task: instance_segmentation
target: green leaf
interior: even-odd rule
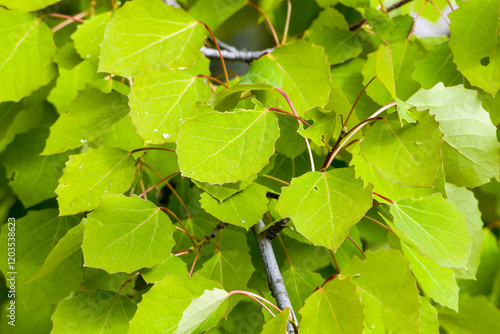
[[[458,311],[458,293],[459,289],[455,279],[455,274],[451,268],[441,267],[434,261],[422,255],[417,251],[409,247],[403,243],[400,243],[405,257],[410,263],[411,271],[418,281],[421,288],[426,296],[430,297],[435,301],[454,310]]]
[[[14,0],[16,1],[8,0],[0,0],[0,5],[4,6],[10,9],[17,9],[24,12],[31,12],[39,10],[49,6],[62,0]]]
[[[17,135],[14,142],[10,144],[2,155],[2,162],[5,167],[7,177],[10,179],[9,184],[27,209],[48,199],[56,197],[55,191],[57,186],[57,181],[62,174],[64,164],[68,159],[68,153],[59,154],[48,157],[40,155],[42,151],[49,133],[48,129],[44,128],[36,128],[25,134]]]
[[[186,268],[186,264],[177,256],[172,255],[159,264],[155,265],[151,268],[146,268],[141,270],[141,277],[148,283],[155,283],[156,281],[160,281],[168,274],[187,277],[189,274]]]
[[[437,314],[438,312],[436,308],[432,306],[428,300],[424,297],[420,295],[420,302],[422,303],[422,307],[420,317],[421,326],[420,329],[420,333],[438,334],[440,325]]]
[[[106,132],[100,136],[100,143],[107,146],[120,148],[124,150],[129,151],[139,148],[143,147],[144,145],[142,140],[137,133],[137,129],[133,123],[131,118],[128,114],[126,116],[114,124],[110,126]],[[149,159],[151,150],[147,155]]]
[[[0,85],[0,101],[18,101],[22,98],[29,95],[38,88],[47,84],[56,76],[56,67],[52,60],[57,53],[57,49],[53,40],[53,34],[49,28],[44,22],[33,15],[24,13],[14,10],[9,11],[0,7],[0,34],[5,37],[0,45],[0,81],[7,84]]]
[[[295,225],[298,232],[300,233],[316,246],[323,246],[335,251],[343,242],[352,226],[357,223],[372,205],[371,187],[363,187],[363,182],[355,177],[353,168],[341,168],[331,170],[327,172],[309,172],[293,180],[290,186],[283,188],[282,193],[275,208],[282,218],[290,217]]]
[[[305,112],[303,118],[306,120],[312,120],[313,124],[309,127],[305,129],[302,123],[299,129],[299,133],[303,136],[310,139],[318,146],[324,146],[322,139],[327,143],[333,136],[337,119],[336,115],[334,111],[328,112],[325,111],[320,108],[314,108]]]
[[[475,187],[486,183],[493,177],[499,180],[499,167],[500,161],[498,152],[500,147],[496,137],[496,127],[492,124],[487,112],[483,109],[475,91],[464,89],[462,85],[447,88],[440,82],[430,90],[422,90],[418,92],[407,101],[421,110],[429,109],[429,113],[435,116],[436,120],[439,124],[439,128],[443,134],[444,145],[442,153],[447,182],[460,186]]]
[[[200,201],[201,207],[207,212],[221,221],[248,229],[255,224],[263,217],[264,213],[268,211],[268,200],[266,196],[267,192],[265,188],[256,184],[252,184],[244,190],[228,198],[221,203],[207,193],[202,193]]]
[[[374,8],[365,8],[365,14],[369,25],[372,26],[375,35],[384,40],[392,43],[393,42],[407,38],[413,25],[414,19],[408,15],[401,15],[390,17],[385,13]]]
[[[460,5],[459,9],[450,14],[450,47],[453,53],[454,62],[456,63],[459,71],[469,80],[471,84],[479,87],[494,96],[500,87],[500,43],[498,38],[500,26],[498,22],[499,9],[497,3],[493,1],[479,0],[481,1],[465,2]]]
[[[382,177],[377,169],[373,165],[366,162],[365,158],[359,154],[360,150],[358,145],[352,152],[353,156],[349,165],[354,166],[356,172],[356,176],[362,178],[365,184],[370,183],[373,185],[373,191],[385,196],[393,201],[397,201],[401,199],[410,197],[415,198],[427,197],[436,193],[439,192],[445,193],[445,178],[442,166],[438,168],[438,173],[433,188],[404,187],[397,183],[393,183],[387,179]],[[381,202],[390,203],[381,198],[377,198],[377,201]]]
[[[359,297],[356,292],[356,286],[347,280],[333,279],[322,286],[307,299],[304,306],[300,311],[302,318],[300,323],[301,333],[361,333],[363,329],[363,305],[361,305]]]
[[[271,320],[264,324],[262,331],[259,333],[264,334],[287,334],[287,326],[288,320],[290,316],[290,309],[286,307],[283,311],[278,314],[273,318]]]
[[[293,267],[282,272],[283,281],[287,290],[292,306],[294,310],[300,310],[304,305],[307,298],[314,292],[316,288],[320,287],[324,281],[321,275],[318,273],[303,269]],[[298,257],[294,257],[295,260]]]
[[[419,317],[421,308],[418,291],[415,280],[410,273],[408,263],[397,250],[386,250],[382,248],[375,252],[365,252],[366,259],[362,260],[356,257],[341,270],[340,279],[348,278],[357,286],[357,290],[361,298],[361,302],[364,306],[365,317],[364,321],[365,331],[375,333],[385,332],[402,333],[419,333],[420,321]]]
[[[131,272],[146,267],[150,267],[161,262],[170,255],[170,251],[175,242],[172,236],[174,227],[168,216],[151,202],[143,200],[136,196],[128,197],[117,194],[105,194],[96,210],[89,214],[85,226],[85,234],[82,247],[85,265],[89,267],[101,268],[110,273],[119,272]]]
[[[25,283],[29,283],[38,279],[44,278],[54,271],[61,263],[76,252],[80,250],[83,241],[84,227],[84,223],[81,223],[71,229],[62,237],[48,255],[40,269]]]
[[[222,317],[225,309],[228,303],[228,294],[225,290],[217,289],[207,290],[199,297],[193,299],[188,307],[184,311],[181,319],[174,333],[175,334],[188,334],[194,332],[199,333],[216,326]]]
[[[239,181],[235,183],[228,183],[220,185],[213,185],[208,183],[200,182],[194,179],[193,181],[199,188],[205,191],[213,197],[215,198],[221,203],[233,195],[245,189],[252,184],[256,177],[257,176],[253,176],[244,181]]]
[[[106,131],[112,125],[127,115],[129,109],[127,103],[129,99],[113,90],[110,94],[105,94],[98,90],[90,88],[81,93],[70,105],[68,111],[61,115],[54,125],[51,126],[51,132],[42,155],[50,155],[67,151],[67,150],[79,147],[94,140]]]
[[[454,203],[444,199],[441,194],[435,194],[431,196],[417,200],[409,198],[400,200],[390,206],[390,211],[394,218],[394,227],[407,238],[425,255],[431,258],[440,266],[448,267],[465,268],[470,255],[472,243],[471,236],[465,221],[465,215],[457,209]]]
[[[61,215],[70,215],[85,211],[89,211],[97,207],[104,193],[122,193],[129,189],[134,179],[135,169],[135,161],[130,153],[117,148],[112,148],[104,146],[95,149],[91,149],[78,155],[72,155],[67,163],[62,176],[59,180],[59,185],[56,190],[58,196],[59,210]]]
[[[54,105],[59,113],[62,114],[66,112],[70,106],[70,104],[78,95],[80,91],[85,89],[87,84],[91,83],[99,79],[102,79],[107,75],[103,73],[97,73],[97,67],[86,61],[82,61],[76,66],[69,70],[63,68],[59,68],[59,75],[56,86],[51,91],[47,99],[50,102]]]
[[[101,47],[99,70],[127,77],[132,77],[142,72],[146,66],[159,70],[162,64],[172,68],[189,67],[194,63],[199,56],[198,52],[202,45],[205,38],[204,32],[205,28],[181,9],[166,5],[160,1],[148,0],[137,0],[132,2],[128,2],[118,10],[106,29]]]
[[[76,331],[83,333],[126,333],[128,329],[128,323],[133,317],[137,308],[136,304],[130,300],[127,296],[119,295],[110,291],[99,290],[95,292],[82,292],[75,297],[61,301],[52,317],[53,327],[52,333],[73,333]],[[67,322],[69,318],[73,322]]]
[[[314,21],[309,28],[307,33],[309,34],[320,30],[324,27],[335,27],[342,30],[348,30],[349,28],[347,23],[344,17],[340,12],[335,9],[331,7],[327,7],[321,11],[319,15]]]
[[[208,182],[214,184],[220,184],[241,181],[259,172],[269,161],[270,156],[274,153],[274,144],[279,136],[277,117],[272,112],[267,112],[263,106],[259,103],[254,110],[237,110],[233,112],[219,113],[206,113],[197,115],[193,118],[188,119],[181,124],[179,139],[177,143],[177,152],[179,159],[179,166],[183,176],[190,177],[202,182]]]
[[[443,329],[450,333],[464,334],[477,333],[498,333],[498,324],[500,320],[500,310],[490,303],[485,296],[470,296],[466,293],[461,295],[458,313],[451,310],[443,309],[439,311],[439,321]]]
[[[417,62],[415,67],[415,71],[412,75],[412,78],[418,81],[424,89],[429,89],[441,82],[447,87],[457,85],[463,83],[464,79],[461,73],[457,69],[457,67],[453,61],[453,55],[447,43],[443,43],[435,47],[435,49],[428,52],[426,58]]]
[[[176,329],[185,309],[189,306],[192,300],[202,295],[205,290],[221,289],[220,284],[214,281],[208,280],[196,274],[190,278],[168,275],[161,281],[157,282],[147,293],[142,296],[142,300],[134,317],[130,322],[129,334],[150,332],[151,333],[173,333]]]
[[[382,177],[386,178],[405,187],[433,187],[439,167],[441,163],[442,135],[439,129],[439,124],[429,115],[424,116],[415,124],[408,124],[401,128],[397,114],[391,114],[383,121],[376,122],[366,133],[366,138],[360,143],[360,154],[379,171]]]
[[[0,257],[0,268],[4,274],[14,271],[18,274],[10,274],[6,278],[15,277],[15,290],[16,306],[35,312],[37,308],[49,307],[67,296],[79,286],[83,276],[81,254],[75,253],[63,261],[48,275],[35,281],[27,282],[43,265],[46,258],[60,239],[72,228],[78,224],[78,220],[74,217],[59,217],[56,208],[34,211],[28,211],[27,215],[19,219],[14,219],[14,227],[11,220],[10,229],[7,223],[3,225],[0,237],[1,252]],[[9,237],[9,233],[15,232],[15,264],[7,264],[8,248],[12,248],[12,234]]]
[[[324,27],[323,29],[316,31],[309,35],[309,38],[312,43],[323,46],[328,56],[328,62],[332,65],[343,63],[343,62],[359,55],[362,51],[362,41],[360,37],[357,33],[335,27]]]
[[[210,89],[202,80],[183,71],[162,67],[160,71],[146,69],[144,73],[136,77],[132,89],[130,96],[131,117],[138,130],[138,133],[146,144],[159,144],[178,141],[179,126],[185,119],[196,115],[195,107],[197,102],[207,100],[210,95]]]
[[[465,188],[461,188],[457,187],[452,184],[446,184],[446,193],[450,201],[454,202],[460,211],[465,214],[468,228],[471,233],[473,244],[471,250],[471,254],[468,261],[467,268],[463,269],[453,268],[457,278],[471,279],[475,279],[477,270],[479,265],[482,248],[482,242],[485,234],[482,232],[483,222],[481,218],[481,213],[478,208],[478,202],[473,192]]]
[[[247,0],[200,0],[195,3],[189,10],[189,14],[193,16],[196,20],[201,21],[208,25],[213,31],[239,10],[245,6]]]
[[[71,36],[74,42],[75,49],[81,57],[81,58],[86,60],[94,66],[98,66],[99,62],[99,56],[101,52],[101,48],[100,45],[104,37],[106,27],[111,20],[113,15],[112,12],[106,12],[101,14],[93,16],[92,18],[77,26],[77,30]]]

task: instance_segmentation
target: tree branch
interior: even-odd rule
[[[295,334],[295,329],[298,325],[297,319],[294,312],[286,289],[283,280],[272,246],[271,241],[266,234],[260,234],[260,232],[265,226],[264,221],[260,220],[257,224],[252,227],[262,258],[268,279],[268,282],[272,295],[275,299],[278,307],[282,310],[285,308],[290,308],[295,324],[288,323],[287,330],[288,334]]]
[[[272,52],[274,49],[271,48],[269,49],[257,51],[253,51],[239,50],[233,47],[232,46],[232,50],[221,50],[222,55],[225,60],[238,60],[243,61],[250,62],[261,57],[263,54]],[[219,56],[218,50],[206,47],[202,47],[201,50],[204,56],[210,59],[220,59],[220,54]]]

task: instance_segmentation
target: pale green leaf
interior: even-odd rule
[[[95,149],[91,149],[78,155],[72,155],[67,163],[62,176],[59,180],[59,185],[56,190],[58,197],[60,215],[69,215],[85,211],[89,211],[97,207],[104,193],[121,193],[129,189],[134,179],[135,169],[135,161],[130,153],[117,148],[112,148],[104,146]]]
[[[450,16],[451,23],[450,28],[450,47],[453,53],[453,58],[460,72],[469,80],[471,84],[481,88],[487,92],[494,96],[500,87],[500,43],[499,39],[500,29],[499,7],[496,1],[479,0],[468,2],[464,1],[457,10],[452,12]]]
[[[302,317],[300,324],[300,333],[322,333],[326,334],[341,333],[361,333],[363,329],[363,305],[361,305],[359,297],[356,292],[356,286],[347,280],[333,279],[322,286],[307,299],[304,306],[299,310]]]
[[[0,5],[12,9],[17,9],[24,12],[31,12],[39,10],[49,6],[62,0],[0,0]]]
[[[101,50],[100,43],[102,42],[107,24],[111,21],[112,16],[112,12],[107,12],[93,16],[92,18],[77,26],[77,30],[71,36],[74,42],[75,49],[81,57],[81,58],[86,60],[94,66],[98,66]]]
[[[442,134],[439,129],[439,125],[431,115],[425,115],[415,124],[407,124],[402,128],[397,114],[391,114],[383,121],[376,122],[366,133],[365,139],[360,143],[360,154],[379,171],[382,177],[386,178],[405,187],[433,187],[441,160]]]
[[[499,180],[499,167],[500,163],[499,154],[500,145],[497,140],[496,133],[496,127],[492,124],[488,114],[482,107],[475,91],[465,89],[462,85],[451,87],[445,87],[441,82],[429,90],[422,90],[418,92],[407,101],[421,110],[429,109],[429,113],[435,115],[436,120],[439,124],[439,128],[443,134],[444,145],[442,153],[447,182],[460,186],[475,187],[487,183],[493,177]]]
[[[50,155],[67,151],[67,150],[79,147],[94,140],[102,134],[112,125],[127,115],[129,109],[127,104],[128,98],[114,91],[107,95],[96,89],[90,88],[81,93],[69,106],[69,109],[59,117],[55,124],[51,126],[51,132],[42,155]]]
[[[174,333],[175,334],[189,334],[194,332],[199,333],[216,326],[222,317],[225,309],[228,303],[227,296],[228,298],[228,294],[225,290],[217,289],[207,290],[199,297],[193,299],[188,307],[184,311],[181,319]]]
[[[412,75],[412,78],[418,81],[424,89],[430,89],[441,81],[446,87],[457,85],[463,83],[464,79],[461,73],[457,69],[457,67],[453,61],[453,55],[447,43],[443,43],[436,46],[434,50],[428,51],[426,58],[417,62],[415,67],[415,71]]]
[[[300,233],[316,246],[323,246],[335,251],[343,242],[352,226],[357,223],[372,205],[371,187],[363,187],[363,182],[355,177],[353,168],[341,168],[331,170],[327,172],[309,172],[292,180],[291,185],[282,189],[282,193],[275,208],[282,218],[290,217],[295,225],[298,232]]]
[[[266,111],[262,105],[257,105],[254,110],[237,110],[233,112],[221,113],[205,113],[186,120],[181,125],[179,139],[177,143],[177,152],[179,159],[179,166],[183,176],[190,177],[202,182],[208,182],[214,184],[220,184],[241,181],[259,172],[269,161],[270,156],[274,153],[274,144],[279,135],[277,117],[272,113]]]
[[[264,324],[261,334],[287,334],[287,328],[288,320],[290,316],[290,309],[286,307],[283,311],[278,314],[273,318],[271,320]]]
[[[155,265],[151,268],[146,268],[141,270],[141,277],[148,283],[154,283],[161,280],[168,274],[187,277],[189,274],[186,268],[186,263],[182,261],[179,257],[172,255],[166,259],[159,264]]]
[[[61,301],[52,317],[52,321],[54,325],[51,333],[58,334],[69,333],[115,333],[117,334],[126,333],[128,329],[128,323],[133,317],[137,309],[137,305],[126,296],[120,295],[110,291],[99,290],[95,292],[82,292],[75,297]],[[72,322],[67,322],[69,318]]]
[[[401,200],[391,205],[390,211],[394,218],[394,227],[414,244],[422,253],[432,259],[441,266],[460,268],[466,268],[470,254],[472,243],[471,236],[466,223],[465,215],[457,209],[453,202],[443,199],[442,194],[434,194],[433,196],[415,200],[410,198]]]
[[[192,300],[202,295],[205,290],[222,289],[219,283],[204,278],[199,275],[195,274],[191,278],[168,275],[162,280],[158,282],[146,293],[142,296],[142,300],[134,317],[130,322],[129,334],[150,332],[148,333],[163,333],[168,334],[173,333],[176,329],[185,309],[189,306]]]
[[[227,183],[220,185],[216,185],[218,184],[213,185],[209,183],[201,182],[194,180],[193,181],[198,187],[206,192],[216,199],[221,203],[233,195],[245,189],[252,184],[256,177],[257,176],[253,176],[244,181],[239,181],[235,183]]]
[[[324,49],[328,56],[328,62],[332,65],[343,63],[345,61],[354,58],[360,54],[362,50],[362,41],[360,37],[356,32],[352,32],[348,30],[343,30],[336,27],[324,27],[323,29],[316,31],[309,35],[309,39],[313,44],[324,46]]]
[[[340,275],[341,279],[348,278],[356,285],[364,308],[365,317],[364,321],[365,329],[364,333],[419,333],[421,305],[419,299],[419,294],[414,277],[410,273],[408,263],[397,250],[386,250],[382,248],[372,253],[371,251],[365,252],[366,259],[362,260],[356,257],[342,269]]]
[[[201,207],[207,212],[221,221],[248,229],[255,224],[263,217],[264,213],[268,211],[268,199],[266,195],[267,192],[265,188],[256,184],[252,184],[244,190],[228,198],[221,203],[207,193],[202,193],[200,201]]]
[[[210,89],[202,80],[183,71],[162,67],[160,71],[148,69],[142,74],[136,77],[129,97],[131,110],[130,114],[134,123],[137,127],[138,133],[146,144],[159,144],[178,141],[179,126],[185,119],[196,115],[195,108],[197,101],[206,101],[210,95]]]
[[[484,234],[482,230],[483,224],[481,213],[478,208],[478,201],[474,196],[473,192],[465,188],[460,188],[448,183],[446,186],[446,193],[449,200],[455,203],[458,209],[465,214],[468,228],[471,233],[473,244],[471,250],[471,254],[468,261],[467,268],[463,269],[453,268],[457,278],[470,279],[475,279],[477,270],[480,263],[480,259]]]
[[[316,145],[320,146],[324,146],[322,139],[327,143],[333,136],[337,119],[336,115],[334,111],[327,112],[319,108],[314,108],[305,112],[303,118],[308,121],[314,121],[312,122],[307,122],[312,125],[304,129],[304,125],[302,123],[299,129],[299,133],[305,137],[311,139]]]
[[[396,100],[396,92],[394,72],[392,54],[391,49],[387,46],[382,45],[376,53],[376,74],[377,78],[387,89],[394,100]]]
[[[84,231],[84,223],[82,222],[68,231],[58,242],[47,257],[44,262],[42,267],[38,270],[36,274],[31,277],[26,283],[30,283],[32,281],[45,277],[54,271],[61,263],[80,249],[82,244]]]
[[[205,28],[191,17],[182,9],[166,5],[160,1],[152,0],[137,0],[132,2],[128,2],[116,12],[113,18],[106,28],[101,48],[99,70],[127,77],[132,77],[142,72],[146,66],[157,69],[164,65],[172,68],[189,67],[194,63],[199,56],[198,52],[202,45],[205,38],[204,32]]]
[[[172,236],[174,227],[169,217],[151,202],[143,200],[136,196],[128,197],[118,194],[105,194],[96,210],[89,214],[85,226],[85,233],[82,247],[85,265],[89,267],[101,268],[110,273],[119,272],[131,272],[146,267],[150,267],[161,262],[170,255],[170,251],[175,242]]]
[[[123,118],[114,124],[110,126],[108,130],[100,137],[100,143],[107,146],[120,148],[124,150],[129,151],[143,147],[144,143],[137,133],[137,128],[132,122],[132,118],[128,115]],[[151,155],[152,151],[150,151],[145,155],[149,158]]]
[[[189,14],[193,16],[196,20],[201,21],[208,25],[213,31],[239,10],[245,6],[247,0],[198,0],[193,6],[189,8]]]
[[[430,297],[439,304],[446,306],[457,311],[458,309],[458,293],[459,289],[455,279],[455,275],[452,269],[447,267],[441,267],[435,262],[427,257],[423,256],[419,252],[403,243],[400,243],[405,257],[410,263],[411,271],[418,281],[419,285],[426,296]]]
[[[97,67],[84,60],[71,69],[67,70],[63,68],[59,68],[59,74],[56,86],[51,91],[47,99],[50,102],[56,107],[57,111],[61,114],[65,113],[68,109],[71,103],[78,95],[80,91],[85,89],[86,85],[99,79],[102,79],[107,75],[103,73],[97,73]]]
[[[420,296],[420,302],[422,303],[422,307],[420,317],[421,326],[420,329],[420,333],[433,334],[438,334],[440,325],[437,314],[438,314],[436,307],[432,306],[429,300],[422,296]]]
[[[36,128],[25,134],[17,135],[14,141],[10,144],[2,155],[2,164],[5,166],[6,174],[10,181],[9,184],[27,209],[48,199],[56,197],[57,180],[61,177],[65,162],[68,160],[68,153],[59,154],[51,156],[40,156],[49,133],[48,129],[44,128]]]
[[[43,21],[38,19],[35,15],[23,13],[16,10],[7,10],[0,7],[0,32],[3,40],[0,44],[0,82],[5,83],[0,86],[0,101],[18,101],[22,98],[29,95],[38,88],[47,84],[54,78],[57,72],[56,67],[52,60],[57,53],[57,49],[53,40],[53,35],[49,28]]]

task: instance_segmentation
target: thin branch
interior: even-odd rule
[[[295,118],[300,122],[301,122],[309,127],[312,126],[302,118],[291,113],[285,110],[277,108],[271,107],[273,108],[268,108],[267,110],[275,111],[278,112],[291,116]]]
[[[291,310],[296,326],[298,325],[295,314],[283,280],[272,246],[271,240],[260,234],[260,232],[265,226],[264,221],[260,220],[257,224],[252,227],[253,232],[257,242],[262,258],[268,279],[268,283],[272,295],[275,299],[279,308],[282,310],[287,307]],[[290,322],[287,327],[288,334],[295,334],[294,326]]]
[[[239,50],[233,51],[225,50],[221,50],[221,53],[225,60],[240,61],[250,62],[259,58],[263,55],[267,53],[271,53],[275,48],[270,48],[265,50],[253,51]],[[206,47],[202,47],[201,50],[203,54],[206,58],[213,59],[220,59],[220,55],[218,50]]]

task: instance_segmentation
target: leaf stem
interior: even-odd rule
[[[284,30],[283,36],[282,40],[281,45],[285,45],[286,43],[288,33],[290,22],[292,7],[291,0],[287,0],[287,13]]]
[[[364,257],[366,258],[366,256],[363,251],[360,247],[348,234],[347,237],[355,246],[360,252],[363,256]]]
[[[211,30],[208,26],[208,25],[203,22],[199,21],[197,22],[203,24],[211,36],[218,51],[220,56],[221,62],[223,69],[225,77],[226,83],[224,86],[228,89],[230,88],[229,83],[229,79],[227,70],[224,59],[222,55],[222,53],[216,38]]]
[[[375,195],[391,203],[392,204],[396,203],[395,202],[388,198],[382,195],[375,192],[371,192]]]
[[[144,196],[146,194],[171,177],[179,173],[180,172],[179,170],[175,172],[162,179],[147,189],[142,192],[139,196],[140,197]]]
[[[89,14],[89,11],[84,11],[84,12],[77,14],[73,16],[69,16],[61,14],[54,13],[42,15],[39,19],[41,19],[48,16],[59,17],[64,17],[68,19],[62,22],[58,25],[51,29],[52,33],[54,33],[75,21],[81,22],[85,22],[80,18],[84,17]]]
[[[452,23],[447,19],[439,8],[434,2],[435,1],[429,0],[427,1],[430,2],[438,12],[443,19],[448,25]]]
[[[276,46],[280,46],[280,42],[274,27],[269,18],[263,10],[255,4],[249,1],[245,4],[252,6],[253,7],[262,15],[266,22],[269,27],[273,37],[276,44]]]
[[[192,265],[189,273],[189,278],[191,278],[194,270],[194,268],[201,252],[202,248],[201,246],[200,248],[199,248]]]
[[[161,210],[166,212],[166,213],[171,215],[181,226],[185,233],[186,233],[193,244],[195,246],[197,246],[197,242],[196,241],[200,241],[201,240],[189,232],[180,219],[176,216],[174,212],[173,212],[169,209],[165,207],[160,207]]]
[[[351,108],[345,121],[342,126],[344,128],[346,127],[350,117],[354,110],[356,106],[362,95],[370,84],[372,83],[375,78],[377,78],[375,75],[363,88],[359,94],[357,98]]]
[[[143,147],[145,148],[140,148],[130,151],[130,154],[133,154],[141,151],[152,150],[162,150],[171,152],[175,152],[175,149],[166,148],[162,147]]]
[[[255,300],[264,307],[268,310],[273,317],[276,316],[262,303],[265,303],[269,305],[279,312],[283,312],[278,307],[268,300],[261,296],[257,295],[257,294],[242,290],[234,290],[228,293],[228,297],[232,295],[239,294],[249,297]]]
[[[201,74],[199,74],[195,77],[198,78],[200,77],[208,79],[217,83],[225,87],[227,86],[221,81],[213,77]]]
[[[415,26],[417,21],[420,16],[421,12],[425,6],[427,2],[427,0],[424,0],[424,1],[417,14],[415,18],[409,34],[406,39],[408,41],[412,35],[413,35]]]
[[[331,256],[334,266],[335,270],[336,270],[337,274],[341,272],[340,271],[339,266],[332,250],[329,249],[329,252]]]
[[[294,115],[294,114],[282,109],[272,107],[267,109],[268,110],[279,112],[293,117],[296,118],[296,119],[309,127],[311,126],[311,125],[307,123],[304,119],[298,116]]]
[[[300,118],[295,109],[292,102],[291,101],[287,94],[281,89],[275,86],[274,90],[278,91],[285,99],[290,107],[293,113],[296,117],[300,125],[299,117]],[[309,141],[304,137],[308,151],[311,165],[311,170],[315,172],[315,165],[313,156],[312,151],[310,147]]]
[[[283,249],[286,257],[288,261],[291,268],[293,268],[292,262],[286,247],[280,235],[278,233],[278,238]]]
[[[391,232],[394,233],[394,231],[392,229],[381,222],[371,217],[364,215],[363,217],[374,222]]]
[[[276,177],[265,174],[262,175],[262,176],[273,180],[279,182],[288,186],[290,186],[290,183],[287,182],[278,178],[276,178]]]

